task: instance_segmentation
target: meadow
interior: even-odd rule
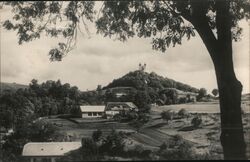
[[[80,141],[82,138],[91,137],[93,132],[98,129],[102,131],[104,136],[108,134],[113,130],[127,132],[126,147],[128,148],[133,148],[137,145],[141,145],[144,149],[157,150],[164,143],[162,142],[168,143],[172,137],[177,135],[183,137],[188,142],[193,145],[196,153],[201,154],[212,153],[214,159],[223,159],[222,149],[219,138],[220,134],[220,122],[219,107],[218,103],[215,102],[211,103],[203,103],[187,104],[153,107],[150,112],[150,120],[139,129],[137,129],[125,122],[122,123],[110,120],[102,119],[91,119],[73,118],[69,119],[49,118],[43,119],[54,124],[58,132],[67,137],[66,140],[75,141]],[[177,118],[167,122],[166,120],[162,119],[160,113],[167,110],[171,109],[177,112],[182,108],[186,109],[190,113],[189,117]],[[243,114],[243,121],[245,136],[245,141],[247,141],[247,149],[250,153],[250,118],[248,103],[242,103],[246,106],[243,108],[246,114]],[[197,128],[193,128],[191,122],[192,118],[198,115],[202,118],[202,124]],[[198,107],[200,111],[197,111]],[[247,157],[250,157],[249,153]]]

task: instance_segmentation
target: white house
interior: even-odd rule
[[[31,142],[24,145],[22,155],[23,156],[30,160],[30,162],[45,162],[43,161],[50,162],[56,162],[57,157],[61,157],[65,156],[71,151],[79,149],[81,146],[81,142]]]
[[[89,118],[102,117],[104,115],[105,111],[105,107],[104,105],[98,106],[90,105],[86,105],[84,106],[80,106],[80,109],[82,114],[82,118]]]
[[[106,107],[105,111],[108,118],[110,118],[116,114],[125,114],[129,112],[130,111],[138,111],[138,109],[136,105],[134,103],[130,102],[108,102],[106,106]]]

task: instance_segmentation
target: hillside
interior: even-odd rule
[[[16,83],[9,83],[1,82],[0,85],[0,91],[8,90],[15,91],[19,89],[20,88],[24,89],[29,87],[30,86]]]
[[[137,70],[137,71],[130,72],[120,78],[114,80],[105,87],[102,89],[107,89],[117,87],[132,87],[136,89],[141,90],[149,88],[151,88],[157,91],[166,88],[175,88],[184,91],[194,92],[197,93],[198,91],[198,89],[190,86],[190,85],[185,84],[166,77],[165,78],[159,75],[154,72],[149,73]]]

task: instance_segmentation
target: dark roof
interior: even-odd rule
[[[108,102],[106,106],[106,108],[110,109],[111,106],[118,106],[116,107],[123,105],[129,106],[128,107],[133,109],[137,109],[137,106],[132,102]]]

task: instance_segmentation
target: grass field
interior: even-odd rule
[[[163,106],[153,107],[153,111],[158,111],[160,112],[164,110],[168,110],[171,109],[177,112],[181,109],[183,108],[188,110],[189,112],[194,113],[218,113],[220,112],[218,100],[216,103],[216,101],[214,102],[203,102],[191,103],[185,104],[171,105],[167,105]],[[250,113],[250,102],[248,101],[242,101],[242,105],[241,106],[243,110],[247,113]]]

